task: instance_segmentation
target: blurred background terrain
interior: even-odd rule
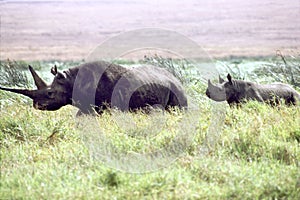
[[[266,0],[262,1],[256,0],[251,1],[229,0],[200,0],[173,1],[169,0],[157,1],[136,0],[72,1],[34,1],[0,1],[1,33],[0,43],[1,47],[0,57],[1,61],[6,59],[31,61],[36,60],[82,60],[94,49],[104,41],[123,32],[146,27],[157,27],[176,31],[195,41],[207,51],[209,55],[215,58],[248,57],[261,57],[274,56],[277,49],[288,53],[292,51],[299,51],[300,43],[300,0]]]

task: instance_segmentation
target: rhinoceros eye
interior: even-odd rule
[[[48,97],[53,98],[54,98],[54,92],[52,91],[48,91],[47,93]]]

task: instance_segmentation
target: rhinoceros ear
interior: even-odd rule
[[[226,81],[219,75],[219,82],[220,84]]]
[[[62,80],[60,79],[65,79],[66,77],[63,73],[59,72],[57,72],[56,78]]]
[[[55,64],[54,67],[51,68],[51,73],[54,75],[56,79],[60,80],[61,79],[65,79],[66,77],[63,73],[59,72],[58,73],[57,67]]]
[[[230,74],[229,75],[228,73],[227,78],[230,84],[231,83],[232,85],[232,78]]]
[[[57,66],[55,64],[54,67],[51,68],[51,72],[55,77],[57,73]]]

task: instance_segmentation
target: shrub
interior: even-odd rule
[[[266,78],[272,78],[274,82],[275,81],[280,82],[287,83],[294,86],[295,87],[300,88],[300,54],[297,56],[293,56],[291,55],[288,57],[284,55],[279,51],[277,51],[277,54],[275,62],[270,64],[265,64],[261,67],[255,70],[253,72],[259,76]]]
[[[30,83],[24,71],[25,65],[27,70],[27,64],[24,62],[20,62],[12,61],[8,59],[9,60],[4,61],[0,61],[0,72],[1,70],[0,77],[0,83],[1,85],[12,86],[24,87],[28,88],[30,84]]]

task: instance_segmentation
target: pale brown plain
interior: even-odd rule
[[[205,49],[213,57],[218,58],[232,56],[274,56],[277,49],[288,53],[292,51],[299,51],[300,43],[300,0],[265,0],[261,1],[257,0],[250,1],[232,0],[226,1],[222,0],[204,1],[193,0],[179,1],[168,0],[160,1],[133,0],[113,1],[106,1],[71,1],[55,2],[51,1],[45,2],[26,1],[10,2],[1,1],[1,20],[0,59],[25,60],[83,60],[96,47],[104,41],[123,32],[139,28],[150,27],[164,28],[176,31],[192,39]]]

